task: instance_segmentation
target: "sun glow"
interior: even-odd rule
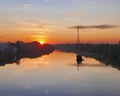
[[[41,40],[39,41],[42,46],[45,42],[46,41]]]

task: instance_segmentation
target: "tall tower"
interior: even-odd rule
[[[79,26],[77,26],[77,44],[81,43],[80,42],[79,31],[80,27],[79,29]]]

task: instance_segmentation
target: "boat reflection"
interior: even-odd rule
[[[80,67],[105,67],[106,65],[100,61],[93,58],[82,56],[81,55],[82,61],[78,63],[77,61],[77,65],[76,65],[77,67],[78,72],[80,69]],[[76,62],[77,60],[79,58],[76,58]],[[75,65],[75,64],[71,64],[74,65]]]

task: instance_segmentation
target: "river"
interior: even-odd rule
[[[54,51],[54,52],[48,55],[44,55],[44,56],[32,59],[28,58],[25,58],[21,59],[19,64],[14,63],[12,64],[6,64],[6,66],[1,66],[0,69],[0,96],[120,96],[120,71],[116,69],[109,66],[107,66],[99,61],[92,58],[83,57],[84,60],[80,66],[77,66],[76,61],[76,54],[72,53],[68,53],[64,52]]]

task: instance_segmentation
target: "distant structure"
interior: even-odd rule
[[[79,29],[80,29],[78,25],[77,28],[77,44],[81,43],[80,42],[79,31],[80,33]]]
[[[80,42],[80,30],[81,26],[77,25],[79,26],[72,26],[68,28],[73,29],[77,29],[77,44],[81,43]]]
[[[77,42],[79,45],[80,41],[80,36],[79,38],[80,32],[79,34],[81,28],[82,29],[91,29],[95,28],[100,29],[104,29],[113,28],[120,27],[120,26],[116,26],[107,24],[102,24],[104,25],[95,25],[83,26],[84,25],[71,26],[67,27],[70,29],[77,29]]]

